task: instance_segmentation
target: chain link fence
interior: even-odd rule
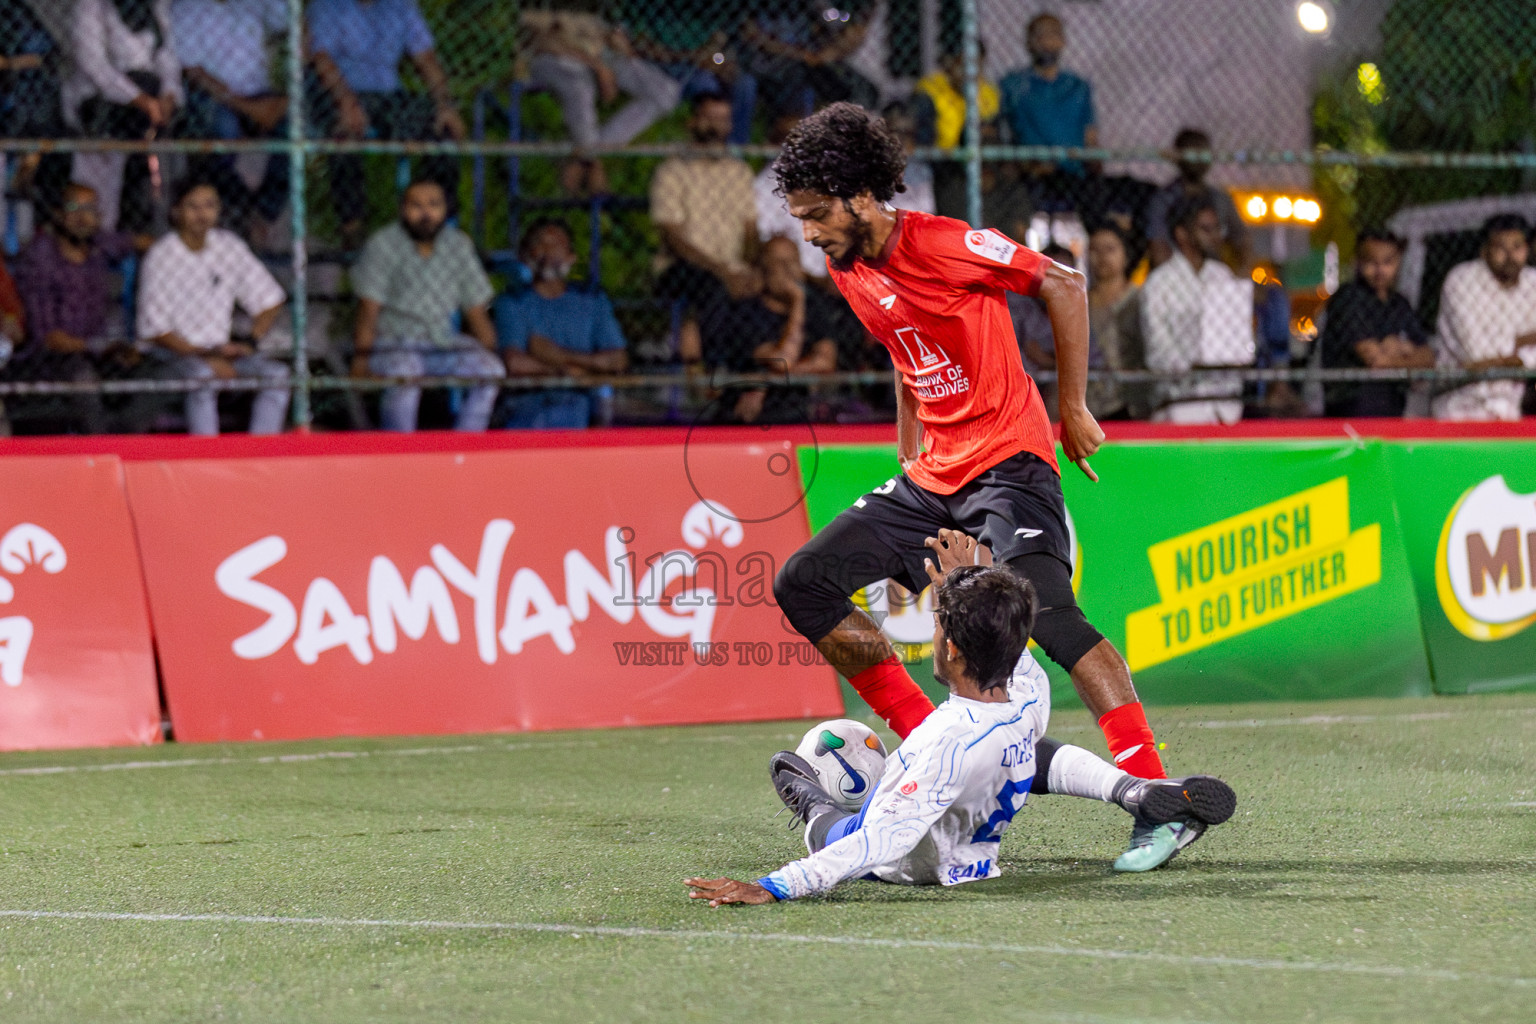
[[[1088,274],[1092,328],[1090,403],[1099,416],[1199,423],[1265,416],[1518,417],[1536,368],[1536,288],[1528,224],[1536,221],[1536,49],[1530,0],[1316,0],[1061,0],[776,0],[0,0],[1,400],[15,433],[123,431],[538,427],[667,422],[878,421],[894,417],[889,361],[829,283],[824,260],[773,193],[772,155],[798,118],[844,99],[882,113],[911,154],[899,206],[992,227]],[[1010,295],[1022,360],[1053,404],[1055,353],[1049,320],[1036,299]]]

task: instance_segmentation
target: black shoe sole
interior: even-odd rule
[[[1230,786],[1215,777],[1197,775],[1184,778],[1160,781],[1151,785],[1141,801],[1141,813],[1150,821],[1161,823],[1192,818],[1208,826],[1221,824],[1231,817],[1236,808],[1236,795]]]
[[[775,779],[782,773],[797,776],[819,787],[821,783],[819,776],[815,769],[808,761],[791,751],[780,751],[771,756],[769,764],[770,775]]]

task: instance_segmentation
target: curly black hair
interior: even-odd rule
[[[789,133],[773,166],[778,183],[775,193],[783,197],[794,191],[808,191],[849,200],[867,191],[879,202],[889,201],[896,193],[905,191],[903,176],[906,160],[903,143],[882,120],[854,103],[837,102],[802,120]]]

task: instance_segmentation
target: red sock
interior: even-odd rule
[[[1148,723],[1141,702],[1132,702],[1113,709],[1099,719],[1099,724],[1104,734],[1115,764],[1127,773],[1141,778],[1154,779],[1166,778],[1166,773],[1157,750],[1154,735]]]
[[[894,655],[854,675],[849,681],[857,692],[900,738],[905,739],[934,709],[934,705],[910,675],[898,657]]]

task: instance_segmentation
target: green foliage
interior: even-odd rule
[[[1313,111],[1317,145],[1363,155],[1391,151],[1506,152],[1528,148],[1536,132],[1533,88],[1536,84],[1536,34],[1529,30],[1536,8],[1529,0],[1508,0],[1473,4],[1458,0],[1396,0],[1381,23],[1381,51],[1374,59],[1380,82],[1363,80],[1354,63],[1320,85]],[[1319,168],[1315,181],[1327,213],[1319,232],[1342,240],[1360,226],[1381,223],[1402,207],[1481,195],[1511,193],[1523,187],[1519,171],[1438,169],[1407,171],[1333,166]]]

